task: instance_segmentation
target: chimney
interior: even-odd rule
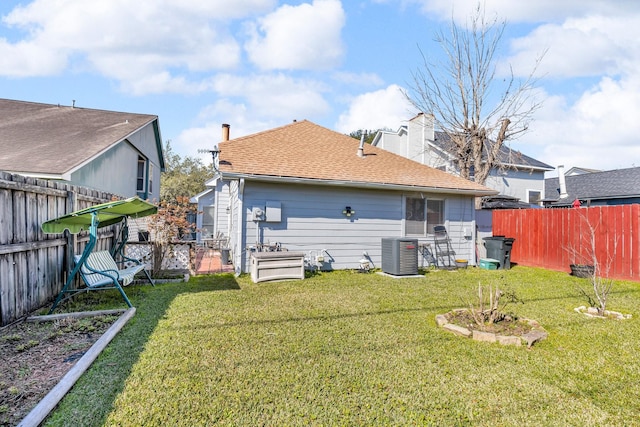
[[[560,196],[558,196],[562,199],[567,198],[568,196],[566,185],[564,170],[564,165],[561,165],[557,166],[559,182],[560,192]]]
[[[230,131],[230,125],[228,124],[222,124],[222,141],[224,142],[229,141]]]

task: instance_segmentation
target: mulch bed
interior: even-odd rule
[[[48,322],[21,322],[0,329],[0,405],[0,426],[8,426],[17,425],[60,380],[82,356],[120,316],[117,315],[106,315],[80,319],[67,318]]]
[[[487,323],[479,325],[475,322],[471,313],[467,310],[455,310],[445,315],[450,324],[451,323],[472,330],[477,330],[485,332],[490,332],[502,335],[510,335],[521,336],[531,331],[533,327],[528,323],[511,316],[506,316],[506,318],[498,322],[491,324]]]

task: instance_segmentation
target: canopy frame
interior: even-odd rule
[[[116,237],[113,245],[109,252],[114,259],[118,256],[125,262],[125,260],[140,265],[142,261],[125,256],[124,249],[128,239],[128,217],[142,217],[157,213],[157,207],[134,196],[133,198],[96,205],[89,208],[74,212],[46,222],[42,224],[43,231],[47,233],[58,233],[66,229],[73,234],[77,233],[88,226],[89,239],[81,255],[72,268],[62,289],[55,300],[49,312],[50,315],[60,303],[70,298],[75,294],[92,290],[117,289],[129,307],[133,307],[119,282],[119,271],[98,272],[111,279],[114,285],[102,285],[98,287],[72,288],[72,284],[75,277],[84,270],[97,271],[87,265],[87,260],[95,248],[98,238],[98,228],[121,223],[120,232]],[[151,284],[155,286],[154,282],[146,269],[142,268],[142,270]]]

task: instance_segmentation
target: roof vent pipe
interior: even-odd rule
[[[559,182],[560,192],[560,196],[558,196],[562,199],[567,198],[568,196],[566,185],[564,170],[564,165],[561,165],[557,166]]]
[[[358,157],[364,157],[364,150],[363,152],[364,147],[364,143],[366,135],[366,131],[364,132],[362,132],[359,147],[357,153]]]
[[[224,142],[229,141],[230,133],[230,125],[228,124],[222,124],[222,141]]]

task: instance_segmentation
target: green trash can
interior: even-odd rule
[[[504,241],[504,269],[510,269],[511,266],[510,257],[511,252],[515,238],[505,238]]]
[[[495,259],[499,261],[498,269],[510,269],[510,255],[514,240],[514,238],[507,238],[504,236],[492,236],[483,238],[487,253],[487,258]]]

